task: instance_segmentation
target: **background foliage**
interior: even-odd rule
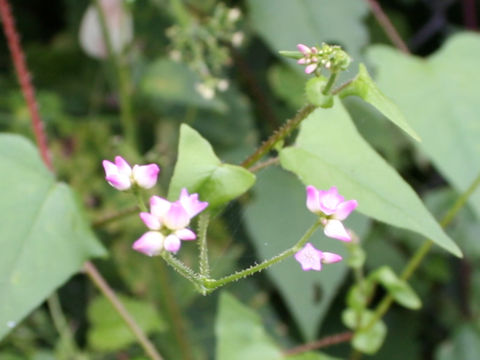
[[[134,117],[139,130],[140,148],[144,161],[158,163],[162,170],[157,192],[174,198],[183,185],[216,196],[218,210],[208,231],[212,272],[216,278],[269,257],[294,244],[314,218],[304,207],[304,183],[320,187],[341,186],[347,198],[359,199],[359,212],[349,220],[365,247],[367,271],[387,264],[398,274],[426,235],[438,244],[409,283],[422,300],[423,308],[416,312],[395,306],[383,320],[389,330],[384,345],[371,359],[475,359],[480,345],[480,298],[479,245],[480,191],[476,191],[445,234],[436,223],[480,172],[479,72],[480,38],[476,32],[476,10],[463,1],[394,0],[383,7],[414,55],[406,55],[393,47],[370,11],[369,1],[333,0],[316,1],[282,0],[225,1],[225,6],[241,8],[242,16],[232,27],[211,24],[222,5],[217,0],[183,0],[190,22],[173,6],[177,1],[135,0],[125,2],[134,19],[134,40],[122,54],[128,69]],[[28,138],[33,139],[29,115],[16,80],[4,36],[0,42],[0,129],[7,134],[0,135],[0,359],[144,359],[143,352],[106,302],[80,270],[85,259],[102,256],[95,263],[166,359],[282,359],[287,349],[345,330],[340,315],[346,304],[347,284],[354,279],[343,262],[317,273],[303,273],[293,259],[203,298],[189,283],[158,261],[130,251],[131,243],[145,231],[137,216],[126,216],[121,221],[97,223],[107,215],[130,207],[136,202],[105,184],[101,161],[121,153],[133,163],[142,157],[123,140],[119,114],[119,96],[111,64],[88,57],[80,47],[77,34],[88,0],[21,1],[11,1],[45,125],[58,179],[47,171]],[[333,109],[315,111],[303,124],[294,143],[289,139],[278,155],[282,163],[256,173],[257,183],[252,175],[240,167],[226,164],[240,164],[269,134],[306,103],[302,68],[278,55],[279,50],[292,50],[297,43],[319,44],[323,41],[343,45],[355,61],[340,81],[352,79],[362,61],[382,92],[399,107],[394,108],[374,91],[361,92],[367,80],[344,90],[354,95],[336,101]],[[43,301],[56,289],[74,339],[73,343],[59,334],[50,317],[54,311]],[[347,342],[332,347],[289,357],[297,360],[347,358],[351,350]],[[228,80],[229,88],[208,99],[196,90],[197,84]],[[196,266],[196,247],[194,243],[183,246],[181,256],[188,265]],[[313,240],[323,239],[325,250],[348,254],[343,245],[319,234]],[[232,32],[243,34],[243,42],[235,47],[229,41]],[[455,252],[457,243],[465,258],[454,258],[440,247]],[[175,61],[175,51],[181,51],[183,62]],[[208,182],[196,182],[208,173]],[[406,134],[419,134],[420,142]],[[207,66],[208,76],[198,69]],[[224,187],[236,179],[235,187]]]

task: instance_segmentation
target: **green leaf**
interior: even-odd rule
[[[317,218],[307,210],[305,203],[306,195],[306,189],[293,175],[279,168],[274,167],[263,170],[252,192],[253,196],[244,214],[247,227],[260,261],[274,256],[295,244]],[[266,270],[285,300],[304,337],[308,340],[312,340],[316,335],[322,320],[344,279],[347,272],[346,261],[335,264],[325,265],[320,272],[311,271],[307,272],[302,271],[299,264],[292,257],[271,267]],[[345,246],[339,241],[326,238],[319,229],[310,240],[314,245],[322,250],[337,253],[347,258]],[[366,233],[368,227],[366,218],[357,214],[353,214],[348,220],[348,226],[352,228],[361,236]]]
[[[387,328],[382,320],[378,320],[370,329],[356,331],[352,340],[352,346],[357,350],[363,353],[370,354],[374,354],[379,350],[385,339],[387,332]],[[347,308],[342,314],[342,320],[345,325],[351,329],[361,328],[366,326],[370,323],[374,316],[373,312],[369,310],[364,310],[360,312],[353,309]]]
[[[316,76],[307,81],[305,89],[306,95],[309,102],[316,106],[327,108],[333,106],[333,96],[330,94],[326,94],[328,95],[323,94],[323,90],[328,83],[328,79],[324,77],[318,77]]]
[[[477,325],[472,324],[463,324],[455,330],[455,333],[452,339],[440,345],[435,354],[435,360],[477,360],[480,353],[480,332]]]
[[[0,260],[0,339],[32,310],[43,302],[54,290],[65,282],[74,274],[79,271],[86,260],[92,257],[105,255],[105,250],[97,241],[82,214],[71,189],[65,184],[56,182],[53,176],[44,166],[35,147],[21,136],[1,134],[0,140],[0,183]]]
[[[370,276],[384,286],[390,295],[394,298],[396,302],[405,307],[411,309],[419,309],[421,306],[421,301],[420,299],[406,281],[399,279],[390,267],[384,266],[374,271]]]
[[[382,93],[370,76],[364,64],[360,64],[358,75],[338,94],[342,98],[349,96],[358,96],[373,106],[395,124],[413,138],[418,141],[421,139],[408,123],[398,106]]]
[[[216,357],[217,360],[279,360],[283,358],[282,352],[265,331],[262,325],[262,321],[254,311],[246,307],[236,300],[233,296],[223,290],[219,299],[219,308],[216,321],[215,332],[217,338]]]
[[[295,46],[299,43],[303,43],[307,45],[318,45],[322,42],[341,44],[351,57],[357,60],[361,58],[361,50],[367,44],[368,32],[362,20],[368,13],[368,6],[362,1],[341,0],[329,1],[305,0],[301,1],[281,0],[248,0],[250,19],[257,32],[265,41],[274,53],[278,54],[279,50],[295,50]],[[299,72],[303,71],[304,67],[296,64],[294,60],[287,60]],[[343,72],[342,78],[348,77],[348,72]],[[271,14],[274,8],[275,16]]]
[[[226,105],[216,97],[210,100],[202,97],[195,89],[195,85],[201,82],[197,75],[190,70],[186,65],[165,58],[161,58],[149,65],[145,72],[141,81],[140,88],[143,95],[150,99],[155,107],[160,100],[160,106],[164,107],[166,103],[175,103],[183,105],[190,105],[205,108],[212,108],[218,110],[224,110]]]
[[[118,313],[104,296],[97,296],[89,306],[88,311],[88,317],[91,327],[88,333],[88,343],[94,349],[100,351],[113,351],[121,349],[137,341],[135,336]],[[152,303],[146,301],[136,300],[125,296],[119,295],[119,299],[145,333],[159,332],[166,330],[166,322],[160,317]]]
[[[307,185],[311,184],[323,190],[336,185],[340,193],[348,199],[355,199],[359,202],[358,210],[366,215],[389,224],[414,231],[432,240],[438,245],[457,256],[462,256],[458,247],[445,233],[425,207],[410,186],[361,138],[341,102],[337,100],[331,109],[317,109],[304,120],[295,146],[285,148],[279,155],[283,167],[297,174],[303,183]]]
[[[208,201],[211,208],[217,207],[239,196],[248,190],[255,183],[255,176],[244,168],[237,166],[222,163],[215,154],[210,144],[197,132],[184,123],[181,127],[179,144],[178,157],[174,172],[169,189],[169,198],[173,199],[177,198],[182,188],[186,187],[190,193],[199,193],[199,196],[202,201]]]
[[[442,49],[427,59],[423,59],[403,54],[393,49],[382,46],[370,48],[368,52],[370,60],[376,64],[378,85],[387,95],[393,99],[405,115],[413,128],[422,137],[422,142],[415,145],[425,152],[449,183],[461,193],[467,189],[480,172],[480,123],[478,119],[478,83],[480,83],[480,74],[477,60],[480,55],[480,36],[473,33],[461,33],[451,37]],[[480,217],[480,188],[469,199],[476,212]]]

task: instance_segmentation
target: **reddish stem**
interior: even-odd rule
[[[318,349],[323,348],[337,344],[350,341],[353,337],[353,333],[351,331],[347,331],[342,333],[331,335],[310,343],[309,343],[284,351],[284,356],[290,356],[302,353],[309,351]]]
[[[24,54],[21,47],[18,33],[16,29],[14,20],[8,0],[0,0],[0,14],[2,21],[4,31],[18,79],[31,116],[33,129],[37,144],[42,158],[46,166],[53,172],[53,164],[48,149],[46,137],[43,123],[39,114],[38,107],[35,98],[35,91],[31,82],[31,78],[26,65]]]

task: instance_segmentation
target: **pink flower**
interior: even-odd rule
[[[333,253],[327,252],[323,252],[315,248],[311,243],[307,243],[304,248],[297,252],[294,257],[301,264],[302,270],[306,271],[313,270],[320,271],[322,267],[322,263],[327,264],[338,262],[342,260],[341,256]]]
[[[105,180],[106,179],[110,185],[121,191],[130,189],[133,185],[137,185],[143,188],[148,189],[152,188],[156,184],[159,171],[160,171],[159,167],[155,164],[141,165],[134,165],[133,170],[130,166],[127,161],[120,156],[115,156],[115,164],[105,159],[102,163],[106,174]]]
[[[336,187],[332,187],[328,190],[319,190],[310,185],[306,187],[307,193],[306,207],[312,212],[318,215],[322,218],[322,222],[324,226],[324,232],[326,236],[345,241],[351,241],[351,237],[343,225],[341,221],[346,219],[349,215],[358,205],[357,201],[355,200],[344,201],[344,197],[339,194]]]
[[[305,70],[305,74],[310,74],[314,72],[318,67],[319,63],[319,59],[317,55],[319,50],[315,47],[308,47],[307,45],[301,44],[297,44],[297,48],[303,55],[304,56],[299,59],[298,58],[297,64],[304,65],[306,65]]]
[[[181,241],[196,240],[196,234],[191,230],[187,228],[192,218],[202,211],[208,206],[208,202],[202,202],[198,200],[198,194],[193,194],[189,195],[187,189],[182,189],[179,200],[172,202],[158,196],[152,196],[150,200],[150,212],[144,212],[140,213],[140,217],[147,227],[151,230],[145,234],[133,244],[133,249],[151,256],[157,255],[164,249],[168,251],[176,253],[181,247]],[[154,238],[150,233],[160,234]],[[146,235],[151,242],[145,239]]]

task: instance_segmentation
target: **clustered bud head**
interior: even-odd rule
[[[191,219],[204,210],[208,205],[208,203],[199,201],[198,194],[191,194],[184,188],[181,192],[179,199],[175,202],[171,202],[159,196],[152,196],[150,199],[150,212],[144,212],[140,213],[140,218],[150,230],[137,240],[132,246],[134,250],[141,252],[149,256],[159,255],[164,250],[175,253],[181,248],[181,241],[196,240],[196,234],[191,230],[187,228],[190,223]]]
[[[305,73],[310,74],[323,67],[332,72],[342,71],[347,69],[351,61],[351,59],[346,52],[342,50],[340,46],[334,45],[330,45],[323,43],[320,48],[314,47],[309,47],[303,44],[298,44],[297,48],[302,55],[296,62],[301,65],[306,65],[305,69]]]
[[[106,176],[105,178],[109,184],[118,190],[122,191],[130,189],[133,186],[138,186],[142,188],[149,189],[155,186],[160,169],[156,164],[138,165],[134,165],[133,169],[126,160],[120,156],[116,156],[114,163],[107,160],[102,161]]]
[[[342,260],[341,256],[333,253],[327,252],[323,252],[315,248],[311,243],[307,243],[303,248],[294,255],[295,259],[301,264],[302,270],[306,271],[313,270],[320,271],[322,268],[322,264],[329,264],[338,262]]]

